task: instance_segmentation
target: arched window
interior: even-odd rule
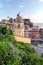
[[[18,24],[18,28],[20,28],[20,24]]]

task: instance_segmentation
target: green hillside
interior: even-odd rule
[[[13,31],[11,29],[7,29],[7,27],[5,26],[0,26],[0,65],[43,65],[43,58],[40,58],[35,55],[35,49],[31,48],[29,44],[26,44],[22,42],[17,42],[14,37],[13,35]]]

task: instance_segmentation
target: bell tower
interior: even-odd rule
[[[15,21],[15,27],[16,25],[14,32],[15,35],[19,36],[23,36],[24,38],[24,22],[21,16],[20,17],[20,13],[16,15],[18,16],[17,17]]]

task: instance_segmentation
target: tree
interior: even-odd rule
[[[4,36],[6,34],[6,30],[7,30],[6,26],[0,26],[0,34],[1,32]]]

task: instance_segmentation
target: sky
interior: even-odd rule
[[[17,13],[21,12],[20,13],[20,15],[24,18],[30,18],[32,22],[37,23],[43,23],[43,0],[0,0],[0,20],[5,19],[3,18],[7,18],[7,16],[14,18],[16,18]]]

